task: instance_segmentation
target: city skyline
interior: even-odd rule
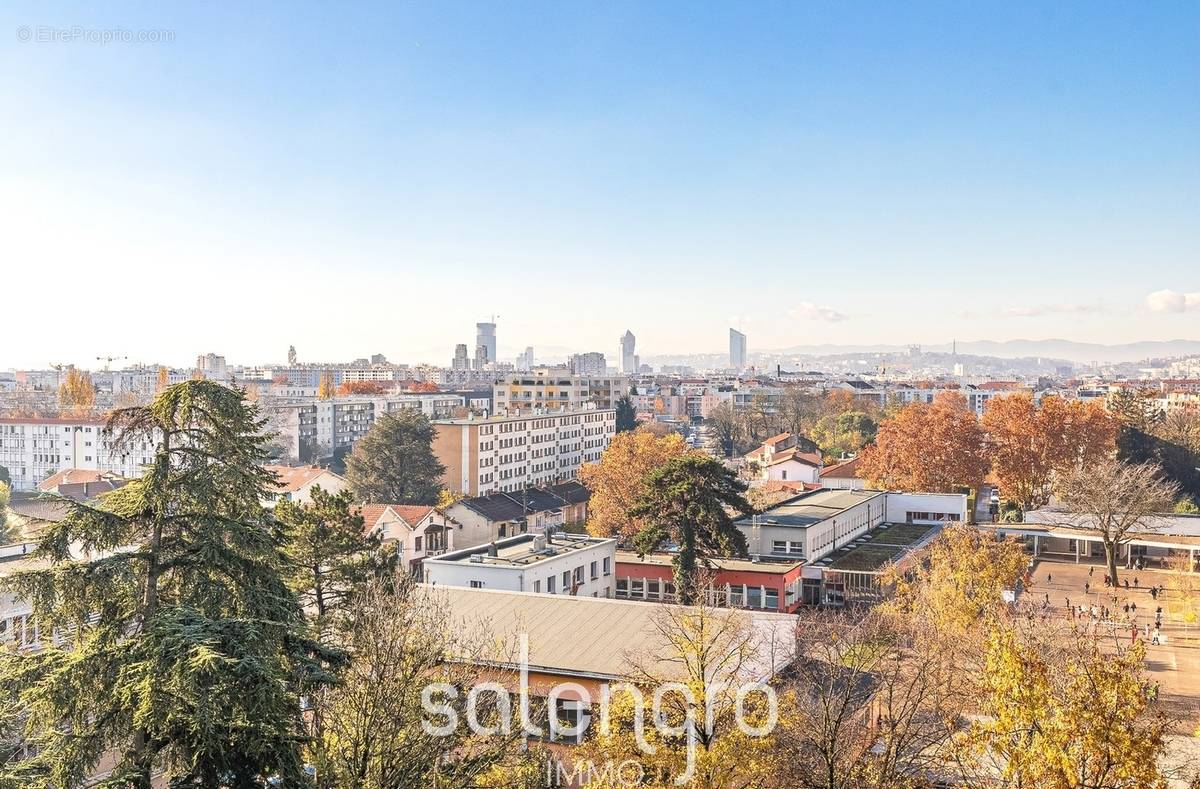
[[[1061,337],[1103,343],[1196,338],[1200,304],[1200,146],[1200,71],[1192,38],[1200,10],[1190,5],[958,9],[928,4],[866,10],[773,6],[751,15],[731,7],[690,15],[681,6],[519,7],[499,12],[467,5],[379,7],[274,15],[271,9],[99,9],[14,4],[0,11],[8,27],[169,29],[172,40],[139,44],[7,40],[0,53],[7,145],[0,153],[7,289],[47,295],[5,304],[11,325],[37,326],[1,352],[0,367],[29,367],[106,355],[181,363],[206,350],[264,363],[293,343],[310,359],[334,359],[355,347],[414,362],[447,363],[457,343],[472,341],[471,325],[499,313],[501,356],[545,339],[567,351],[613,351],[613,336],[635,326],[641,355],[721,352],[727,325],[746,330],[754,350],[806,345]],[[83,324],[91,347],[71,360]],[[165,300],[154,291],[164,284],[180,293]],[[605,304],[593,315],[577,304]]]

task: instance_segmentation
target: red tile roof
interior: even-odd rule
[[[773,456],[767,464],[771,466],[790,461],[794,461],[816,467],[821,466],[821,458],[819,454],[808,452],[799,452],[793,449],[778,453]]]
[[[832,478],[856,478],[858,475],[857,471],[860,458],[856,456],[847,460],[826,468],[821,473],[821,478],[831,477]]]
[[[110,480],[114,481],[123,480],[121,476],[112,472],[86,469],[69,468],[60,471],[47,478],[38,484],[39,491],[54,492],[63,484],[93,483]]]
[[[364,531],[368,532],[376,528],[380,520],[389,512],[403,521],[412,530],[436,508],[424,505],[382,504],[364,504],[357,508],[364,521]]]
[[[277,492],[294,492],[326,473],[333,474],[326,469],[315,466],[305,466],[297,467],[274,465],[266,465],[266,469],[275,473],[279,479],[279,483],[275,490]]]

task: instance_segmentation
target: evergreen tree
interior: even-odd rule
[[[636,414],[630,395],[624,395],[617,400],[616,407],[616,432],[620,433],[634,430],[637,426]]]
[[[162,769],[173,786],[256,787],[273,780],[288,786],[303,784],[301,694],[332,680],[329,668],[343,656],[304,638],[301,607],[284,582],[278,529],[260,502],[273,476],[260,465],[264,455],[263,421],[239,391],[209,381],[189,381],[168,387],[148,406],[115,411],[106,427],[117,448],[149,442],[157,448],[144,476],[105,496],[97,506],[63,499],[68,515],[42,532],[37,555],[46,565],[8,576],[4,588],[32,604],[41,639],[41,650],[0,655],[1,720],[19,714],[34,756],[0,767],[0,784],[67,787],[83,785],[103,756],[115,760],[111,775],[98,785],[149,788],[152,771]]]
[[[440,479],[446,468],[437,460],[431,448],[435,430],[427,418],[416,409],[403,409],[385,414],[376,420],[368,434],[356,443],[346,463],[346,476],[359,500],[378,503],[406,503],[432,505],[437,503],[442,488]]]
[[[318,632],[327,633],[330,618],[342,610],[355,589],[370,579],[381,565],[379,536],[363,534],[364,519],[352,509],[353,495],[349,490],[333,495],[316,486],[312,491],[312,504],[301,505],[284,499],[275,506],[275,514],[285,534],[284,550],[287,558],[286,581],[311,615]]]
[[[747,555],[747,540],[734,524],[729,510],[745,515],[754,510],[744,496],[747,486],[719,461],[697,453],[688,453],[670,460],[646,478],[646,489],[631,511],[631,516],[645,519],[648,523],[633,539],[639,552],[650,553],[670,541],[679,548],[673,562],[676,590],[681,603],[692,604],[696,593],[695,584],[698,566],[707,565],[710,558]]]

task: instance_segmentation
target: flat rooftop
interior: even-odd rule
[[[786,573],[806,564],[801,558],[783,559],[776,557],[764,558],[760,561],[740,558],[719,558],[710,560],[715,569],[742,572],[759,572],[777,575]],[[639,556],[636,552],[619,550],[616,553],[616,562],[620,562],[672,567],[673,553],[661,552]]]
[[[776,526],[807,527],[842,513],[859,504],[884,495],[882,491],[821,489],[800,495],[773,507],[755,517],[759,525]],[[738,526],[750,526],[754,522],[750,517],[737,521]]]
[[[531,408],[519,409],[515,408],[509,409],[507,413],[491,414],[486,417],[470,418],[449,418],[432,420],[433,425],[457,425],[490,424],[544,418],[603,413],[615,413],[615,408],[596,408],[570,407],[554,408],[547,405],[541,405],[534,407],[530,404]]]
[[[853,540],[817,562],[815,566],[836,570],[875,572],[890,563],[894,563],[912,551],[913,547],[940,531],[942,527],[938,525],[906,524],[883,524]]]
[[[530,533],[504,539],[497,542],[449,552],[433,558],[426,559],[424,563],[480,564],[494,566],[525,567],[568,554],[610,543],[615,544],[615,539],[565,533],[555,533],[546,539],[540,534]],[[494,545],[495,555],[489,554]]]

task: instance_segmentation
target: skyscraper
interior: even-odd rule
[[[620,339],[620,350],[619,354],[620,364],[620,373],[628,375],[632,375],[638,373],[638,359],[635,350],[636,338],[628,329]]]
[[[738,371],[745,369],[747,362],[747,358],[746,336],[740,331],[730,328],[729,331],[729,358],[730,366],[733,370]]]
[[[482,361],[495,363],[497,360],[496,331],[496,324],[493,322],[481,322],[476,324],[477,330],[476,349],[482,347],[486,349],[486,358]]]
[[[457,344],[455,348],[455,352],[452,364],[452,369],[457,371],[470,369],[470,363],[466,344]]]

